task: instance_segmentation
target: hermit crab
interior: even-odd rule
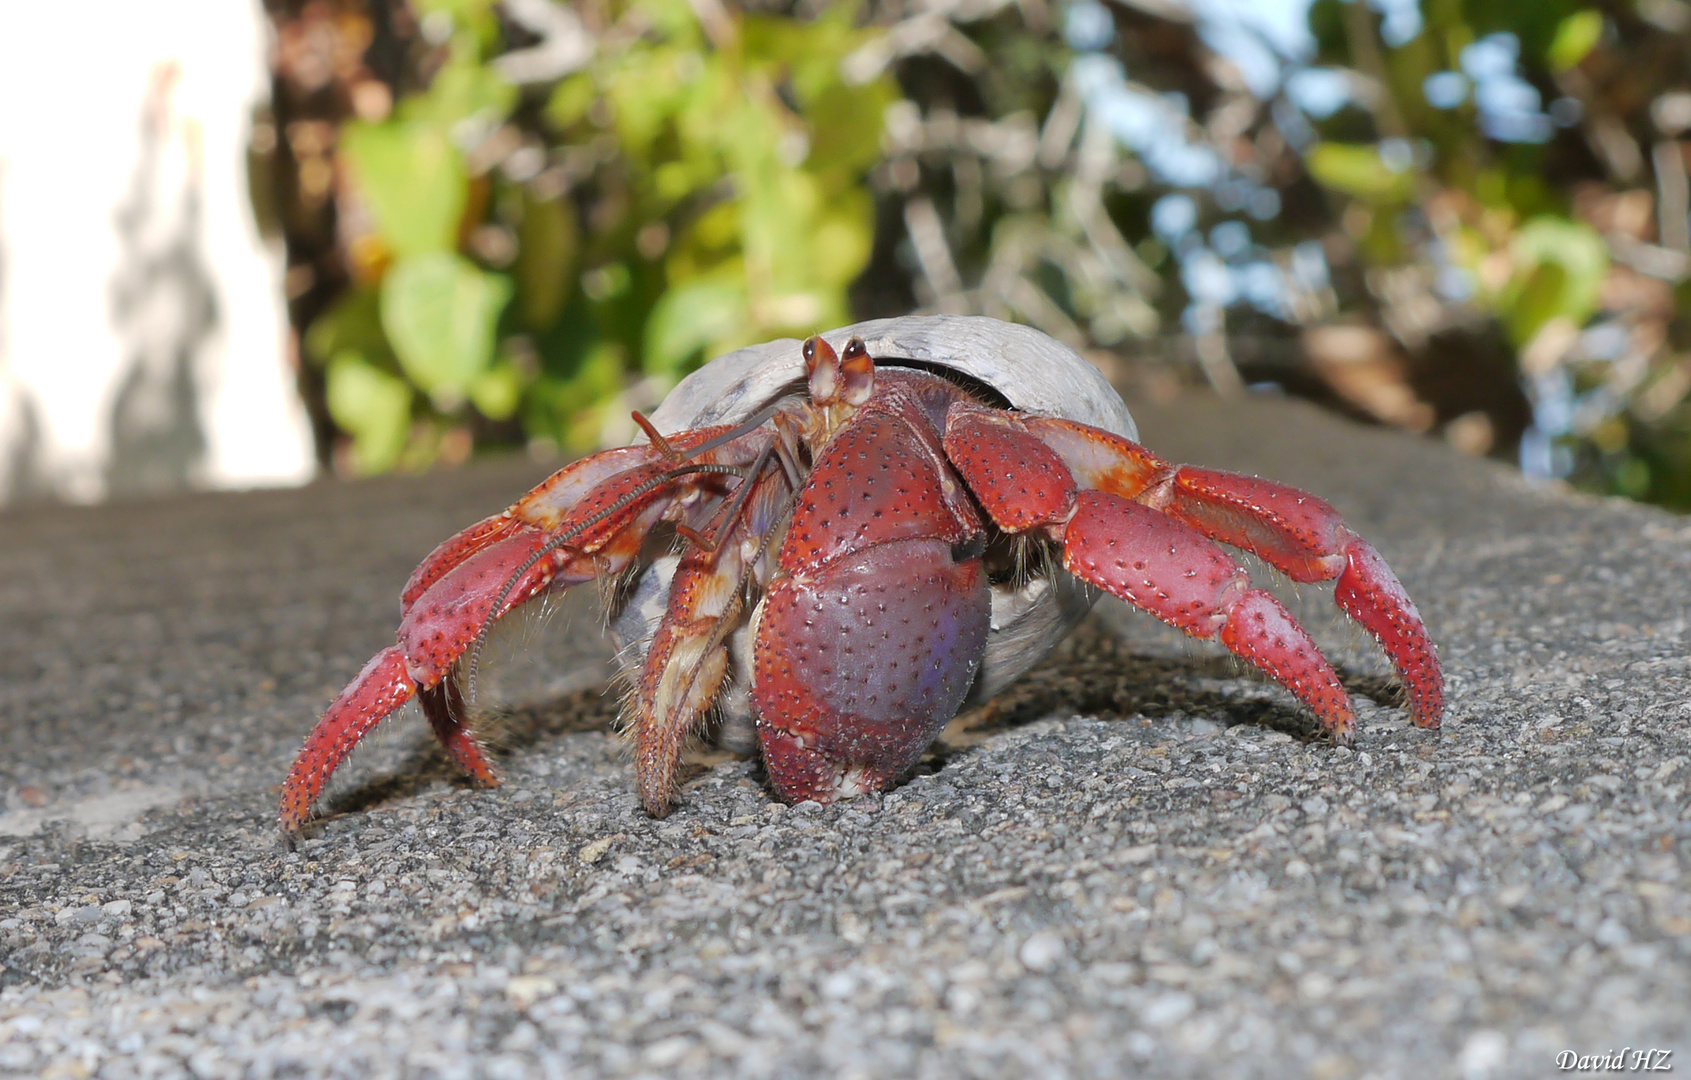
[[[283,787],[280,826],[290,834],[304,826],[329,775],[369,730],[415,697],[449,758],[483,783],[498,782],[465,719],[464,677],[492,623],[541,595],[595,579],[617,582],[609,620],[631,688],[629,714],[639,798],[654,817],[671,811],[683,745],[711,717],[754,729],[770,783],[783,800],[827,802],[888,787],[907,771],[961,706],[985,699],[1029,667],[1080,620],[1103,589],[1197,638],[1215,639],[1293,693],[1335,742],[1350,743],[1356,724],[1346,691],[1310,636],[1272,595],[1256,587],[1223,544],[1248,551],[1296,582],[1335,581],[1335,602],[1378,640],[1400,677],[1414,721],[1435,728],[1443,711],[1443,679],[1434,647],[1412,602],[1379,554],[1319,498],[1265,479],[1165,462],[1138,444],[1128,409],[1099,373],[1071,350],[1037,331],[985,318],[912,315],[739,350],[711,362],[683,381],[642,426],[645,442],[585,457],[557,472],[506,510],[450,537],[425,558],[403,589],[397,643],[378,653],[330,706],[307,739]]]

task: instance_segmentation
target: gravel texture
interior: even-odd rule
[[[1355,750],[1320,743],[1287,698],[1220,655],[1111,606],[990,708],[956,721],[913,779],[888,794],[827,808],[776,804],[752,763],[717,754],[695,766],[680,809],[660,823],[638,810],[629,763],[596,690],[605,653],[587,597],[506,636],[499,790],[474,790],[450,773],[414,713],[388,726],[348,764],[317,828],[292,852],[274,829],[277,784],[326,701],[391,634],[399,584],[431,544],[539,479],[532,464],[477,465],[439,478],[0,515],[0,1075],[130,1076],[1535,1077],[1557,1073],[1555,1055],[1657,1047],[1691,1068],[1691,520],[1526,485],[1501,470],[1279,401],[1138,409],[1147,443],[1178,458],[1276,476],[1329,497],[1397,568],[1443,649],[1451,706],[1443,733],[1417,731],[1395,707],[1384,660],[1316,588],[1282,592],[1335,660],[1360,710]]]

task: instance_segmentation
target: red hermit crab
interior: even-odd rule
[[[1265,479],[1164,462],[1139,445],[1126,407],[1097,371],[1064,346],[1035,331],[985,318],[938,316],[873,321],[798,342],[777,341],[722,356],[685,380],[643,426],[647,442],[585,457],[559,471],[508,508],[444,541],[424,560],[403,589],[397,643],[377,654],[330,706],[308,738],[283,787],[281,827],[299,831],[330,774],[366,732],[415,696],[449,757],[484,783],[497,779],[465,722],[461,675],[494,621],[547,591],[615,576],[611,626],[632,684],[631,725],[639,796],[654,817],[671,810],[683,743],[712,713],[755,730],[770,781],[783,800],[828,802],[892,785],[967,701],[983,700],[1042,657],[1106,590],[1195,637],[1216,639],[1296,695],[1335,742],[1350,742],[1356,724],[1346,692],[1313,640],[1272,595],[1255,587],[1223,544],[1248,550],[1296,582],[1336,581],[1336,603],[1378,639],[1403,682],[1415,722],[1436,727],[1444,707],[1440,664],[1416,609],[1383,559],[1321,499]]]

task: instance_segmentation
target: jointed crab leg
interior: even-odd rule
[[[479,782],[492,787],[498,784],[497,776],[486,759],[465,721],[466,711],[458,680],[447,678],[419,693],[418,698],[425,716],[448,758]]]
[[[1306,493],[1258,478],[1168,463],[1124,438],[1074,422],[1013,414],[966,405],[951,409],[945,436],[946,451],[993,520],[1009,532],[1043,527],[1065,545],[1065,563],[1072,572],[1198,636],[1218,636],[1229,648],[1261,667],[1309,705],[1335,740],[1348,741],[1355,722],[1337,679],[1306,633],[1270,595],[1250,588],[1243,570],[1207,537],[1251,551],[1297,582],[1336,580],[1336,601],[1380,641],[1408,692],[1411,713],[1420,726],[1437,726],[1443,710],[1442,674],[1430,639],[1408,595],[1372,546],[1348,529],[1332,506]]]
[[[683,744],[718,695],[728,671],[727,637],[740,624],[747,587],[760,572],[769,541],[792,494],[784,470],[763,468],[774,463],[773,443],[713,523],[708,544],[693,545],[682,557],[670,585],[668,609],[651,639],[634,699],[637,709],[633,727],[636,777],[643,806],[656,818],[666,817],[671,807]]]
[[[309,736],[284,785],[280,819],[284,831],[295,832],[305,823],[329,776],[362,737],[381,720],[419,694],[429,722],[451,758],[484,783],[497,781],[462,720],[462,701],[448,676],[490,623],[549,588],[562,588],[621,570],[637,555],[648,531],[660,516],[687,514],[675,495],[684,489],[709,494],[699,505],[714,510],[722,475],[742,476],[746,464],[757,459],[772,437],[768,431],[742,433],[689,460],[675,461],[675,447],[688,458],[705,442],[735,429],[713,428],[688,433],[670,444],[670,454],[650,445],[605,451],[564,468],[503,513],[472,526],[437,547],[421,564],[403,591],[398,643],[378,654],[334,701]]]
[[[1065,568],[1081,579],[1104,588],[1195,637],[1216,638],[1234,653],[1252,662],[1309,706],[1327,733],[1337,742],[1349,744],[1356,726],[1350,703],[1337,677],[1309,635],[1271,594],[1252,586],[1248,573],[1217,544],[1164,514],[1112,493],[1088,490],[1077,493],[1073,517],[1060,529]]]

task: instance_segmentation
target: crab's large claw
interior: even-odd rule
[[[1437,727],[1443,710],[1443,677],[1430,637],[1407,594],[1373,547],[1346,527],[1334,508],[1307,493],[1258,478],[1166,463],[1123,437],[1073,422],[966,406],[952,409],[947,422],[945,450],[993,521],[1012,533],[1041,528],[1063,544],[1065,566],[1074,574],[1198,637],[1214,637],[1285,686],[1309,707],[1335,741],[1349,742],[1355,718],[1337,677],[1308,635],[1272,596],[1251,586],[1245,572],[1214,540],[1248,550],[1298,582],[1336,580],[1336,602],[1379,640],[1406,688],[1412,715],[1420,726]]]
[[[958,488],[928,427],[895,400],[872,403],[828,445],[797,500],[778,559],[780,574],[765,595],[756,623],[753,689],[760,742],[771,781],[785,800],[826,802],[884,788],[910,767],[955,713],[976,676],[989,631],[990,593],[979,555],[986,540],[978,515]]]

